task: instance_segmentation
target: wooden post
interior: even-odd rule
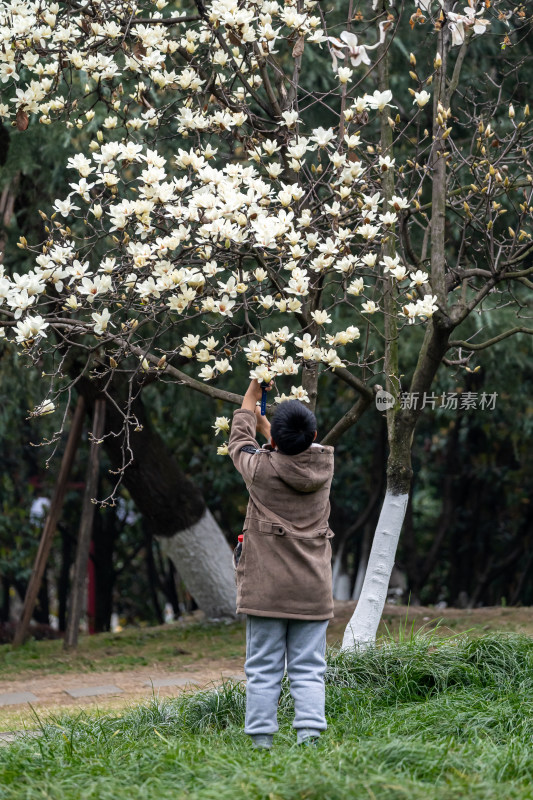
[[[80,395],[75,409],[68,438],[54,492],[41,537],[37,554],[25,597],[22,614],[15,632],[13,646],[20,646],[25,640],[48,559],[54,535],[62,508],[68,480],[80,438],[85,410],[84,398]]]
[[[97,491],[99,466],[100,448],[98,442],[103,437],[105,421],[105,400],[100,398],[95,401],[93,421],[92,439],[87,470],[75,565],[64,644],[66,650],[76,648],[78,641],[79,624],[82,612],[86,589],[87,571],[95,507],[92,501]]]

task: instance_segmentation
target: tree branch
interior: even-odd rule
[[[335,445],[346,431],[355,424],[356,424],[362,415],[371,404],[372,398],[364,397],[360,397],[357,401],[331,429],[321,441],[321,445]]]
[[[372,400],[376,389],[376,387],[370,387],[351,373],[346,367],[336,367],[333,374],[358,391],[362,396]]]
[[[448,348],[456,347],[460,347],[464,349],[475,351],[484,349],[493,345],[517,333],[523,333],[533,335],[533,329],[522,327],[515,327],[504,332],[484,342],[478,343],[473,343],[463,340],[451,340],[448,344]]]

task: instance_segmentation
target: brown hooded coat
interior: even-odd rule
[[[325,620],[333,617],[333,610],[330,539],[334,535],[328,525],[330,509],[329,496],[334,467],[334,447],[313,445],[301,454],[290,456],[268,447],[260,448],[256,440],[256,418],[254,412],[240,408],[234,412],[229,443],[229,453],[235,466],[245,480],[249,493],[249,500],[243,529],[244,537],[242,553],[236,572],[237,588],[237,612],[267,617],[313,620]]]

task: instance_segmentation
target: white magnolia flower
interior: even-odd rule
[[[224,316],[231,317],[233,316],[232,309],[235,305],[235,300],[231,300],[226,293],[221,299],[215,302],[215,311],[220,314]]]
[[[298,401],[309,403],[309,397],[307,391],[301,386],[296,387],[292,385],[291,390],[291,394],[290,398],[300,400]]]
[[[309,138],[313,141],[317,143],[319,147],[325,147],[332,142],[335,138],[335,134],[332,128],[324,129],[323,127],[319,127],[313,130],[313,135]]]
[[[418,307],[416,303],[409,303],[404,305],[400,313],[404,316],[408,318],[409,324],[414,324],[417,316],[418,311]]]
[[[45,400],[39,405],[35,407],[33,412],[31,416],[43,416],[54,412],[56,407],[53,401],[49,400]]]
[[[261,341],[257,341],[253,340],[248,343],[248,347],[243,348],[245,353],[247,353],[246,359],[251,363],[258,364],[264,359],[265,342]]]
[[[397,107],[391,105],[392,96],[392,93],[389,89],[382,92],[376,89],[372,95],[365,95],[365,99],[370,108],[379,110],[380,112],[383,111],[386,106]]]
[[[202,340],[202,342],[208,351],[210,351],[214,350],[217,346],[219,342],[212,336],[209,336],[206,340]]]
[[[42,316],[38,315],[34,317],[28,316],[23,320],[19,320],[16,325],[16,342],[21,343],[32,340],[39,336],[46,338],[45,328],[49,327],[49,323],[45,322]]]
[[[379,156],[379,168],[382,173],[392,168],[395,164],[395,159],[391,159],[390,156]]]
[[[399,265],[400,261],[400,257],[401,256],[397,255],[393,257],[388,256],[384,256],[380,263],[384,268],[383,272],[386,273],[395,270]]]
[[[429,101],[431,99],[431,95],[425,89],[420,92],[415,92],[414,97],[413,104],[415,103],[421,108],[425,106]]]
[[[190,348],[194,349],[198,344],[200,339],[199,335],[194,335],[190,334],[183,337],[182,338],[184,345]]]
[[[95,323],[94,330],[97,335],[103,335],[107,329],[110,319],[111,315],[108,309],[106,308],[100,313],[93,313],[91,316]]]
[[[75,206],[71,201],[69,195],[64,201],[56,200],[53,207],[56,212],[61,214],[63,217],[67,217],[73,210],[80,210],[80,207]]]
[[[398,211],[409,207],[409,203],[406,199],[399,196],[393,195],[389,203],[396,211]]]
[[[340,67],[337,71],[338,76],[340,84],[346,84],[352,78],[353,74],[353,70],[346,67]]]
[[[392,225],[396,223],[398,218],[396,213],[388,211],[378,217],[383,225],[387,226]]]
[[[225,456],[229,454],[228,446],[227,442],[223,444],[218,446],[217,449],[217,455]]]
[[[424,318],[432,316],[434,312],[438,310],[438,306],[436,304],[437,300],[437,296],[428,295],[424,295],[423,299],[418,301],[419,315]]]
[[[464,42],[466,34],[466,30],[471,29],[474,34],[480,35],[484,33],[491,22],[479,16],[484,13],[484,8],[477,12],[473,4],[463,8],[464,13],[460,14],[449,11],[447,14],[449,28],[452,35],[452,46],[459,46]]]
[[[347,293],[352,295],[359,296],[364,290],[364,282],[362,278],[357,278],[352,281],[347,288]]]
[[[287,127],[291,128],[299,121],[298,112],[294,110],[292,111],[286,111],[282,112],[282,118],[284,123]]]
[[[342,366],[342,362],[335,349],[328,349],[330,350],[323,349],[321,353],[321,361],[325,363],[334,370],[337,367]]]
[[[334,43],[331,49],[333,62],[333,70],[337,72],[337,59],[343,59],[349,56],[352,67],[356,67],[362,64],[370,65],[370,59],[366,50],[373,50],[383,39],[383,27],[380,26],[380,40],[372,46],[358,44],[358,37],[354,34],[345,30],[340,34],[340,38],[331,37],[327,37],[327,41]]]
[[[390,274],[398,281],[404,280],[407,275],[407,267],[400,265],[395,268],[390,270]]]
[[[210,380],[214,377],[215,373],[215,368],[210,365],[206,365],[201,369],[199,373],[199,377],[206,381]]]
[[[375,253],[368,253],[361,257],[362,262],[367,266],[371,268],[375,266],[377,258],[377,254]]]
[[[230,364],[228,359],[215,360],[215,366],[217,370],[220,374],[224,374],[228,371],[232,371],[232,368]]]
[[[362,304],[363,313],[373,314],[377,312],[379,309],[378,305],[373,301],[369,300]]]
[[[311,316],[315,322],[319,325],[323,325],[331,322],[332,320],[327,311],[323,310],[319,310],[311,312]]]
[[[213,356],[207,349],[203,348],[195,352],[197,361],[202,362],[200,363],[205,363],[211,360],[214,360],[215,356]],[[192,350],[191,353],[192,355]]]
[[[428,273],[418,269],[415,273],[411,272],[410,275],[411,280],[410,283],[410,287],[420,286],[427,282],[429,277]]]
[[[274,372],[270,370],[268,366],[263,364],[256,367],[255,369],[250,371],[249,376],[251,380],[256,380],[260,383],[263,382],[267,384],[271,382],[274,376]]]
[[[229,418],[225,417],[226,416],[216,417],[215,424],[211,427],[213,427],[215,431],[215,436],[222,432],[223,433],[228,433],[230,426],[230,422]]]

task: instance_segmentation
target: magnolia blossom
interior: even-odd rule
[[[469,28],[475,34],[482,35],[490,24],[489,20],[483,19],[478,16],[484,13],[484,8],[477,12],[472,1],[472,5],[463,8],[464,13],[461,14],[449,11],[447,15],[449,27],[452,35],[452,45],[457,46],[461,45],[465,41],[466,32]]]
[[[323,310],[319,310],[311,312],[311,316],[315,322],[319,325],[323,325],[331,322],[332,320],[327,311]]]
[[[32,416],[42,416],[55,412],[56,407],[53,401],[49,400],[45,400],[39,405],[35,407],[31,415]]]
[[[363,278],[357,278],[352,281],[349,285],[346,290],[348,294],[353,294],[351,295],[359,296],[364,290],[364,283]]]
[[[270,370],[268,366],[263,364],[256,367],[255,369],[250,371],[249,376],[251,380],[256,379],[259,383],[263,382],[268,385],[272,380],[274,376],[274,372]]]
[[[338,77],[341,84],[346,84],[352,78],[353,74],[353,70],[346,67],[340,67],[337,71]]]
[[[230,364],[228,359],[223,359],[219,360],[215,360],[215,366],[219,374],[223,374],[229,371],[232,371],[232,368]]]
[[[365,95],[364,98],[370,108],[379,110],[381,113],[387,105],[391,105],[392,93],[389,89],[382,92],[376,89],[372,95]]]
[[[415,103],[421,108],[427,104],[431,98],[431,96],[426,90],[422,90],[422,91],[414,93],[414,97],[413,104]]]
[[[230,422],[229,418],[225,417],[226,416],[216,417],[215,424],[212,426],[215,430],[215,435],[218,435],[220,433],[228,433],[230,426]]]
[[[411,280],[409,285],[411,287],[416,286],[420,286],[427,282],[429,277],[427,273],[421,270],[417,270],[415,273],[411,272],[410,275]]]
[[[16,325],[16,339],[17,343],[23,343],[37,338],[38,336],[46,338],[45,328],[49,327],[49,323],[45,322],[42,316],[39,315],[32,317],[28,315],[24,320],[19,320]]]
[[[245,356],[250,363],[258,364],[264,359],[265,342],[261,341],[255,341],[253,340],[248,343],[248,347],[244,347],[244,351],[247,355]]]
[[[63,217],[67,217],[73,210],[78,210],[81,208],[72,204],[70,198],[70,194],[64,201],[56,200],[53,207],[56,212],[60,213]]]
[[[356,67],[361,64],[370,65],[370,59],[366,50],[373,50],[384,41],[385,37],[386,23],[381,22],[379,26],[379,39],[374,45],[362,45],[358,44],[358,37],[353,33],[344,30],[340,35],[340,38],[330,37],[326,39],[334,44],[331,50],[333,62],[333,70],[337,72],[337,59],[342,59],[348,57],[352,66]]]
[[[373,301],[369,300],[362,304],[363,313],[373,314],[377,312],[379,310],[379,306]]]
[[[319,127],[315,129],[314,128],[312,136],[311,135],[310,139],[318,144],[319,147],[325,147],[332,142],[335,138],[335,134],[332,128],[324,129],[323,127]]]
[[[216,375],[215,368],[210,365],[206,365],[201,369],[199,373],[199,377],[206,381],[210,380]]]
[[[99,335],[103,335],[107,329],[111,316],[110,311],[106,308],[100,313],[93,313],[91,316],[95,323],[94,328],[95,333]]]

